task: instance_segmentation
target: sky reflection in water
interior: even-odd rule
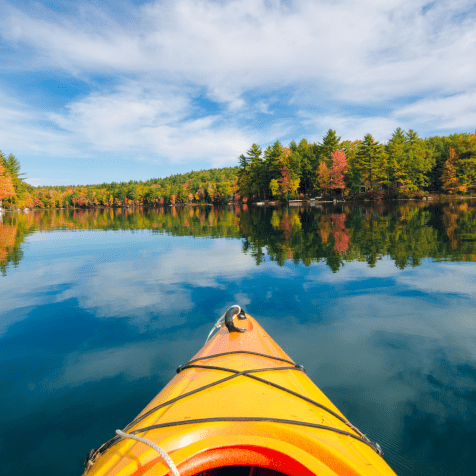
[[[4,397],[4,411],[0,419],[1,474],[78,475],[87,452],[111,437],[115,429],[124,427],[199,348],[217,317],[233,303],[240,303],[305,370],[353,423],[382,445],[387,460],[400,475],[474,474],[476,398],[475,262],[438,262],[422,257],[420,266],[400,268],[387,256],[381,256],[373,267],[365,262],[347,260],[336,274],[324,261],[306,266],[288,259],[280,266],[266,255],[258,267],[254,252],[243,253],[247,236],[215,239],[152,232],[154,228],[130,230],[85,229],[81,230],[54,230],[38,233],[38,220],[32,229],[25,228],[21,246],[23,256],[15,268],[11,263],[0,283],[2,293],[0,329],[0,382]],[[256,220],[256,226],[271,229],[262,216],[250,214],[238,218],[239,225]],[[15,219],[3,217],[3,227],[11,226]]]

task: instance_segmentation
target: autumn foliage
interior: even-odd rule
[[[288,147],[283,147],[278,140],[263,151],[259,145],[253,144],[246,154],[239,157],[238,186],[240,196],[255,201],[277,196],[283,198],[289,193],[289,198],[301,198],[319,195],[357,195],[364,192],[376,197],[390,196],[395,198],[416,197],[422,192],[440,192],[459,193],[476,192],[476,134],[458,133],[444,137],[437,136],[423,139],[412,128],[406,132],[398,127],[386,143],[379,142],[368,132],[362,140],[342,140],[331,128],[320,143],[311,143],[304,139],[297,143],[292,140]]]
[[[331,128],[321,142],[311,143],[304,139],[297,143],[292,140],[287,148],[277,141],[262,151],[259,145],[253,144],[245,155],[239,156],[239,166],[206,170],[151,179],[143,182],[135,181],[79,186],[30,186],[20,171],[20,162],[11,154],[6,156],[0,152],[0,200],[3,208],[115,208],[160,207],[169,205],[218,204],[233,202],[249,203],[269,199],[308,198],[320,195],[360,197],[362,192],[378,198],[384,197],[405,198],[422,196],[428,192],[456,194],[476,193],[476,134],[458,133],[449,136],[424,139],[411,129],[406,132],[398,127],[386,143],[380,143],[367,133],[362,140],[342,140]]]
[[[7,259],[8,253],[12,250],[15,243],[15,239],[17,230],[17,227],[13,226],[4,225],[0,223],[0,265],[5,263]]]
[[[456,174],[456,170],[455,165],[456,154],[454,148],[450,147],[448,153],[448,157],[444,165],[443,173],[441,177],[442,189],[450,193],[453,193],[461,188],[461,185]]]
[[[1,162],[0,163],[0,202],[5,199],[10,198],[15,196],[15,192],[12,181],[11,177],[7,174]]]
[[[33,187],[18,179],[12,190],[8,174],[4,175],[0,174],[0,198],[5,198],[4,207],[9,208],[117,208],[121,207],[134,208],[146,206],[151,207],[159,207],[164,205],[205,204],[222,204],[234,199],[240,199],[236,178],[236,168],[227,168],[206,170],[171,176],[163,179],[154,179],[144,182],[128,182],[83,186],[71,186]]]
[[[320,189],[326,194],[328,190],[331,186],[331,173],[325,162],[321,162],[319,165],[317,172],[318,182]]]
[[[345,189],[346,185],[344,180],[344,176],[347,170],[348,165],[346,159],[345,153],[341,149],[331,153],[332,161],[332,167],[330,173],[331,189],[337,189],[341,190]]]
[[[476,262],[476,230],[474,226],[476,218],[476,206],[474,201],[452,201],[442,201],[435,207],[423,201],[402,201],[388,208],[384,202],[370,202],[366,204],[346,204],[335,207],[331,204],[320,207],[275,207],[264,213],[259,208],[235,203],[233,207],[171,207],[98,209],[88,210],[81,208],[51,211],[45,210],[32,213],[4,213],[0,225],[0,274],[5,274],[9,265],[17,265],[22,258],[21,244],[33,231],[94,229],[107,230],[147,230],[179,236],[222,237],[243,240],[245,252],[255,259],[257,264],[269,259],[282,265],[287,259],[308,266],[313,263],[327,264],[334,272],[347,262],[357,260],[373,267],[384,256],[390,257],[400,269],[421,264],[423,258]]]
[[[334,214],[330,217],[332,217],[333,226],[332,229],[334,237],[335,242],[334,249],[340,253],[346,252],[349,246],[350,238],[345,226],[346,216],[345,212],[340,214]]]

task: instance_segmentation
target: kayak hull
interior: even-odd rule
[[[177,374],[124,431],[147,439],[163,448],[173,460],[181,476],[221,474],[219,468],[243,466],[243,474],[264,475],[280,474],[293,475],[396,475],[378,453],[379,447],[372,443],[350,423],[325,395],[289,357],[251,316],[247,315],[245,320],[234,320],[245,332],[230,332],[224,325],[190,362],[179,369]],[[90,476],[115,475],[128,476],[132,475],[161,476],[172,473],[159,454],[144,443],[116,437],[111,443],[106,443],[93,457],[87,472]]]

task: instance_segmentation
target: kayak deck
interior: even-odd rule
[[[291,475],[391,475],[395,474],[379,454],[381,449],[353,426],[323,393],[274,341],[251,316],[246,315],[246,319],[237,321],[245,332],[230,332],[224,325],[187,365],[179,367],[177,374],[124,431],[147,439],[163,448],[176,464],[181,476],[219,476],[226,474],[269,476],[282,474]],[[131,475],[162,476],[170,473],[170,469],[155,450],[141,442],[115,437],[104,445],[91,456],[85,473],[92,476],[103,475]]]

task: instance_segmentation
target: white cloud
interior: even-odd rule
[[[150,375],[157,362],[161,361],[160,356],[163,352],[163,346],[159,347],[156,342],[147,342],[149,343],[131,345],[88,352],[74,352],[68,355],[64,363],[55,378],[48,377],[44,384],[50,389],[59,388],[66,386],[79,386],[92,381],[99,381],[105,378],[111,378],[120,374],[125,375],[128,380],[134,380]]]
[[[256,265],[252,257],[241,252],[241,242],[233,240],[214,240],[211,246],[200,250],[196,249],[191,253],[181,248],[176,248],[161,259],[160,267],[155,267],[155,271],[148,276],[152,282],[171,283],[186,283],[194,286],[219,288],[226,286],[226,281],[237,281],[246,278],[251,269],[255,269]],[[162,274],[161,269],[167,269],[167,274]]]
[[[316,117],[311,117],[302,110],[301,116],[309,118],[304,120],[310,124],[315,124],[318,130],[327,130],[331,128],[337,131],[342,140],[351,140],[362,139],[366,133],[371,133],[376,140],[385,141],[390,137],[392,132],[398,127],[402,127],[402,122],[390,116],[386,117],[378,115],[371,117],[363,117],[355,115],[324,115]],[[315,137],[315,141],[321,141],[321,137]]]
[[[86,141],[93,144],[100,149],[118,149],[140,143],[143,137],[134,139],[134,134],[140,132],[143,136],[145,131],[158,125],[175,122],[183,117],[186,109],[189,105],[187,98],[172,91],[163,91],[160,85],[156,85],[156,89],[148,91],[134,83],[120,86],[117,91],[108,94],[102,93],[94,93],[83,99],[68,105],[66,114],[50,113],[50,119],[57,123],[59,127],[72,133],[76,133]]]
[[[39,111],[29,111],[26,105],[19,103],[16,108],[0,107],[1,119],[0,141],[5,150],[24,151],[29,148],[31,152],[81,158],[96,157],[100,160],[110,160],[111,152],[123,157],[128,155],[133,157],[142,153],[158,162],[169,159],[174,162],[188,162],[200,159],[207,161],[209,166],[235,165],[237,158],[252,142],[247,133],[231,121],[224,123],[223,118],[217,115],[191,119],[193,111],[190,95],[185,91],[160,84],[150,84],[146,87],[140,86],[135,82],[127,82],[111,92],[93,93],[86,97],[72,102],[61,112],[48,113],[46,117],[42,117]],[[29,182],[36,186],[45,182],[37,179]]]
[[[345,262],[336,274],[329,267],[321,268],[310,268],[309,272],[307,275],[305,285],[307,289],[320,283],[328,283],[337,284],[337,283],[353,281],[376,277],[380,278],[389,277],[397,278],[402,272],[389,257],[386,256],[376,262],[375,267],[370,267],[368,263],[355,261]]]
[[[476,91],[474,90],[452,95],[447,97],[427,98],[421,100],[405,106],[399,109],[395,112],[395,116],[406,122],[421,125],[426,128],[430,125],[436,129],[441,130],[464,130],[468,127],[468,132],[473,132],[476,128]]]
[[[466,13],[468,2],[437,3],[424,14],[425,1],[360,2],[346,1],[336,3],[301,1],[290,4],[247,1],[222,2],[181,0],[146,4],[138,9],[126,10],[120,23],[98,9],[83,5],[79,19],[65,16],[42,18],[39,14],[29,16],[11,8],[5,18],[5,36],[10,40],[29,45],[43,52],[52,66],[87,72],[113,70],[119,73],[160,73],[167,79],[190,81],[206,87],[211,97],[220,102],[233,102],[251,88],[320,80],[328,82],[333,94],[355,102],[372,100],[383,95],[389,98],[428,88],[466,87],[474,84],[475,65],[469,60],[476,38],[473,18],[469,13],[461,19],[454,19],[457,13]]]
[[[42,112],[24,102],[20,99],[15,98],[10,94],[0,91],[0,143],[3,151],[17,150],[27,144],[26,148],[31,152],[36,153],[46,152],[52,154],[60,154],[77,155],[79,151],[69,144],[67,139],[64,135],[53,130],[53,126],[50,121],[47,121]]]
[[[279,320],[260,318],[260,322],[297,363],[304,364],[308,374],[326,393],[326,389],[352,388],[359,392],[359,400],[373,406],[372,414],[391,421],[391,431],[396,435],[400,434],[398,428],[412,405],[434,416],[438,421],[450,418],[459,411],[466,412],[470,409],[471,401],[460,398],[456,393],[470,391],[474,386],[474,380],[459,374],[458,365],[472,365],[476,364],[476,320],[474,316],[475,299],[473,292],[469,299],[454,297],[451,303],[442,304],[442,300],[391,295],[398,284],[386,288],[370,289],[364,294],[347,292],[345,297],[338,296],[319,310],[323,318],[302,323],[291,316]],[[440,390],[452,403],[447,403],[445,409],[441,408],[428,381],[427,376],[448,379],[448,387]],[[421,267],[412,270],[411,275],[415,281],[434,281]],[[455,374],[440,369],[443,360],[445,367],[455,369]],[[318,349],[318,357],[313,359],[312,349]],[[433,292],[438,295],[439,288],[438,284]],[[410,286],[402,289],[414,289]]]
[[[454,295],[471,298],[476,295],[476,280],[473,263],[440,263],[436,266],[432,265],[430,258],[423,260],[422,264],[416,268],[399,269],[390,257],[386,256],[376,262],[375,267],[370,267],[368,263],[355,261],[347,262],[339,269],[338,273],[333,273],[330,269],[310,268],[305,284],[306,289],[310,289],[320,283],[329,283],[334,284],[373,278],[392,278],[395,284],[424,292],[429,294]]]
[[[294,135],[322,134],[331,126],[344,138],[361,138],[367,131],[384,141],[396,127],[413,128],[425,135],[448,129],[466,130],[475,128],[476,64],[471,60],[476,44],[476,20],[469,1],[433,2],[404,0],[320,2],[305,0],[291,2],[184,0],[170,0],[137,6],[126,4],[116,11],[83,3],[70,12],[55,15],[39,5],[23,11],[6,4],[1,22],[3,39],[16,53],[6,57],[4,71],[63,71],[90,86],[92,92],[72,98],[68,104],[55,111],[36,108],[25,99],[3,107],[0,140],[9,147],[22,142],[25,150],[78,157],[135,152],[173,163],[201,160],[212,166],[236,164],[236,157],[254,142],[264,142]],[[212,109],[196,106],[201,97],[215,103]],[[264,123],[258,114],[268,115]]]
[[[405,274],[399,277],[398,281],[415,289],[430,293],[454,294],[465,295],[472,298],[476,295],[476,280],[475,269],[472,263],[439,263],[437,267],[426,268],[420,269],[417,278],[412,274]],[[476,319],[476,313],[473,317]]]
[[[96,316],[103,318],[116,317],[127,318],[131,324],[145,329],[157,314],[161,315],[160,323],[156,322],[152,325],[167,328],[185,322],[187,312],[194,308],[190,287],[226,288],[228,282],[243,280],[256,265],[252,257],[241,253],[241,242],[234,240],[213,240],[201,249],[191,251],[186,244],[172,247],[167,253],[163,248],[170,241],[166,235],[152,235],[148,232],[132,234],[128,249],[132,252],[130,260],[122,257],[118,267],[115,243],[122,240],[121,234],[83,231],[79,232],[61,232],[37,233],[28,237],[24,246],[30,247],[29,253],[36,257],[34,262],[23,261],[19,269],[9,270],[9,278],[2,287],[2,311],[12,317],[2,319],[0,323],[0,335],[4,334],[13,323],[28,318],[28,310],[51,301],[50,290],[55,290],[55,302],[76,299],[80,308],[94,310]],[[103,251],[101,255],[89,253],[90,246]],[[46,251],[49,257],[48,261],[38,261]],[[140,267],[134,256],[134,252],[141,254]],[[64,291],[57,289],[66,282],[70,284]],[[67,261],[63,257],[65,250],[69,250]],[[71,247],[76,250],[71,257]],[[16,314],[9,314],[13,310],[17,310]],[[259,272],[266,272],[264,267]]]

